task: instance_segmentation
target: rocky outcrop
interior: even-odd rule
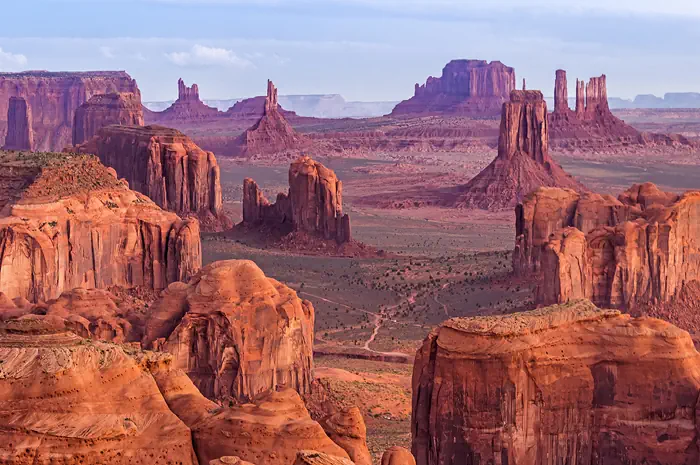
[[[112,94],[100,94],[94,96],[76,110],[74,119],[72,145],[79,145],[89,140],[96,135],[99,129],[109,125],[144,126],[143,108],[140,99],[140,95],[128,93],[116,93]]]
[[[185,135],[176,130],[157,126],[109,126],[99,130],[97,136],[84,144],[73,149],[78,152],[96,154],[104,164],[115,169],[120,177],[125,177],[131,188],[146,195],[162,208],[175,212],[182,216],[198,216],[205,231],[220,231],[230,227],[231,223],[223,212],[220,171],[215,155],[201,149]]]
[[[354,465],[354,463],[346,458],[330,455],[314,451],[310,451],[302,451],[298,453],[293,465]]]
[[[170,410],[151,375],[119,346],[86,340],[53,326],[50,316],[34,316],[0,324],[0,462],[24,465],[54,463],[60,456],[60,462],[68,465],[89,464],[181,463],[187,465],[198,465],[193,448],[190,429]]]
[[[241,460],[239,457],[231,456],[225,456],[218,459],[209,461],[209,465],[256,465],[249,462]]]
[[[150,289],[162,289],[172,282],[189,279],[201,266],[201,247],[198,221],[182,220],[174,214],[162,210],[146,197],[130,190],[93,156],[37,153],[31,157],[21,157],[16,153],[4,153],[0,163],[3,174],[0,185],[0,289],[10,298],[20,297],[33,301],[45,301],[57,298],[65,291],[75,288],[105,288],[112,285],[127,287],[141,286]]]
[[[4,150],[18,150],[29,151],[33,150],[34,142],[33,121],[31,109],[26,99],[22,97],[10,97],[7,114],[7,134],[5,140]]]
[[[283,114],[279,110],[277,89],[272,82],[268,81],[267,96],[265,100],[263,117],[253,126],[236,139],[237,155],[246,157],[268,155],[302,148],[309,145],[309,140],[304,136],[297,133],[287,121]]]
[[[197,122],[215,120],[225,115],[217,109],[206,105],[200,100],[199,91],[197,84],[187,87],[183,80],[179,78],[178,83],[178,99],[168,108],[161,112],[148,112],[148,124],[156,123],[160,124],[178,122]]]
[[[368,449],[366,440],[367,432],[365,423],[360,410],[356,407],[351,407],[338,410],[318,421],[331,440],[345,450],[352,461],[356,465],[372,465],[372,459]]]
[[[338,180],[334,172],[308,157],[302,157],[290,165],[289,176],[289,195],[279,194],[275,204],[270,204],[252,178],[244,181],[243,217],[245,226],[258,226],[263,225],[282,230],[284,234],[292,231],[306,233],[327,240],[334,240],[339,244],[351,242],[350,218],[342,209],[342,182]]]
[[[386,450],[382,456],[381,465],[416,465],[415,459],[410,451],[401,447],[395,446]]]
[[[494,210],[513,208],[531,192],[542,186],[570,188],[576,190],[585,190],[582,185],[564,171],[549,155],[549,138],[546,103],[540,91],[512,91],[509,102],[503,105],[498,151],[498,155],[494,161],[460,190],[456,204],[461,207]]]
[[[300,299],[292,289],[266,276],[253,262],[233,260],[211,264],[204,268],[186,285],[179,283],[170,286],[160,301],[151,308],[142,345],[147,348],[156,348],[173,354],[175,366],[185,371],[204,395],[211,398],[227,396],[242,400],[247,400],[280,387],[290,388],[302,394],[310,392],[312,378],[312,353],[314,318],[314,310],[311,303]]]
[[[397,105],[392,112],[393,116],[407,115],[436,114],[464,115],[474,117],[497,117],[500,113],[502,104],[508,100],[512,91],[516,90],[514,69],[506,66],[500,62],[496,61],[490,63],[480,60],[453,60],[444,67],[441,78],[429,77],[424,85],[416,84],[414,97]]]
[[[660,320],[645,318],[635,319],[615,311],[600,310],[585,301],[513,315],[449,320],[431,333],[417,354],[413,378],[412,448],[418,465],[495,463],[517,465],[538,465],[564,463],[604,463],[690,465],[699,461],[697,417],[700,388],[700,357],[688,333]]]
[[[579,223],[557,231],[541,246],[543,282],[538,292],[537,301],[542,304],[561,303],[580,298],[590,299],[598,305],[631,310],[645,304],[665,304],[682,295],[686,287],[700,281],[700,263],[695,259],[700,253],[700,246],[695,239],[699,232],[700,192],[688,192],[679,199],[673,194],[664,194],[651,184],[635,186],[620,197],[617,202],[608,200],[606,205],[600,205],[602,199],[598,199],[599,209],[587,209],[595,217],[583,226]]]
[[[9,101],[11,97],[25,97],[32,114],[31,124],[34,134],[34,151],[59,151],[72,144],[72,126],[76,109],[90,99],[93,95],[115,93],[131,93],[140,95],[136,82],[126,72],[81,72],[77,73],[37,71],[18,73],[0,73],[0,141],[4,140],[3,136],[7,135],[7,122],[4,118],[8,113]]]

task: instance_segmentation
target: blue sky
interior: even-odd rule
[[[455,58],[498,60],[515,67],[518,79],[527,78],[529,88],[539,88],[551,96],[556,68],[568,69],[570,80],[607,73],[610,96],[632,97],[637,94],[700,90],[700,0],[432,0],[3,0],[4,25],[0,31],[0,71],[32,69],[67,70],[124,69],[137,79],[145,100],[164,100],[176,97],[178,77],[199,84],[202,98],[230,98],[263,94],[267,78],[272,78],[284,94],[340,93],[350,100],[400,100],[411,96],[415,82],[424,82],[429,75],[439,75],[444,64]]]

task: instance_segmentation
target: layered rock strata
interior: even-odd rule
[[[503,104],[502,117],[499,138],[498,155],[492,163],[461,189],[456,203],[460,207],[499,210],[516,207],[529,193],[542,186],[550,186],[586,190],[583,186],[563,170],[549,155],[549,136],[546,103],[540,91],[512,91],[509,102]]]
[[[689,465],[699,461],[697,416],[700,387],[700,357],[688,333],[660,320],[645,318],[635,319],[615,311],[599,310],[586,301],[507,316],[454,319],[444,323],[428,337],[417,355],[413,380],[412,448],[418,465],[484,464],[539,465],[557,463],[605,463]]]
[[[397,105],[392,112],[392,116],[430,114],[440,114],[461,115],[475,117],[497,117],[500,113],[502,104],[508,100],[512,91],[516,90],[514,69],[506,66],[502,62],[495,61],[490,63],[480,60],[454,60],[447,64],[443,70],[441,77],[429,77],[424,85],[415,84],[415,96]]]
[[[33,122],[31,108],[25,98],[21,97],[10,97],[7,113],[7,134],[5,140],[4,150],[16,150],[29,151],[33,150],[34,144],[34,134],[32,126]]]
[[[226,396],[242,400],[248,400],[279,387],[290,388],[304,395],[310,391],[312,379],[312,353],[314,318],[314,310],[311,303],[300,299],[292,289],[266,276],[252,261],[235,261],[215,262],[202,269],[188,284],[178,283],[171,285],[151,310],[146,326],[143,346],[169,352],[174,356],[174,367],[184,370],[203,394],[211,399]]]
[[[3,175],[0,179],[0,290],[10,298],[22,298],[32,301],[45,301],[57,298],[65,291],[75,288],[105,288],[112,285],[127,287],[141,286],[151,289],[164,289],[169,283],[189,279],[201,266],[201,247],[198,221],[182,220],[174,214],[162,210],[146,197],[130,190],[93,156],[37,153],[29,158],[6,152],[0,154]]]
[[[290,165],[289,176],[289,195],[279,194],[275,204],[270,204],[254,181],[250,179],[244,180],[243,217],[246,226],[256,226],[265,225],[279,229],[286,233],[291,231],[308,233],[326,240],[334,240],[339,244],[351,242],[350,220],[348,214],[343,214],[342,205],[342,184],[333,171],[308,157],[302,157]]]
[[[230,227],[231,223],[223,212],[220,170],[215,155],[201,149],[185,135],[176,130],[157,126],[109,126],[99,130],[96,137],[73,149],[79,152],[96,154],[104,164],[115,169],[120,177],[125,177],[131,188],[146,195],[162,208],[175,212],[182,216],[197,216],[202,223],[203,229],[207,231],[220,231]]]
[[[128,93],[116,93],[95,95],[77,109],[74,117],[72,142],[74,146],[84,143],[94,137],[101,128],[112,125],[135,126],[144,126],[143,109],[139,95]]]
[[[136,82],[126,72],[63,72],[31,71],[20,73],[0,73],[0,141],[4,140],[3,136],[7,134],[7,121],[5,117],[8,113],[9,101],[12,96],[25,98],[32,113],[31,124],[34,135],[34,150],[45,151],[59,151],[72,144],[72,126],[76,110],[96,94],[129,93],[140,95]]]

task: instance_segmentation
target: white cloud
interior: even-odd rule
[[[27,65],[28,61],[25,55],[6,52],[0,47],[0,71],[16,71]]]
[[[211,47],[195,44],[190,51],[175,52],[165,53],[167,59],[176,65],[181,66],[231,66],[241,68],[253,67],[253,63],[247,59],[243,58],[239,56],[229,49],[217,47]]]
[[[114,51],[111,47],[105,46],[101,46],[100,49],[100,53],[101,53],[103,57],[110,59],[114,59],[115,55]]]

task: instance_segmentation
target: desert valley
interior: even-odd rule
[[[384,116],[342,117],[303,116],[281,105],[284,82],[259,82],[260,96],[236,101],[227,110],[205,104],[196,83],[170,82],[179,98],[160,110],[148,109],[137,81],[125,71],[0,71],[0,464],[336,465],[699,465],[700,451],[700,109],[636,105],[632,108],[611,108],[606,75],[576,80],[552,67],[550,88],[534,90],[502,61],[454,59]]]

